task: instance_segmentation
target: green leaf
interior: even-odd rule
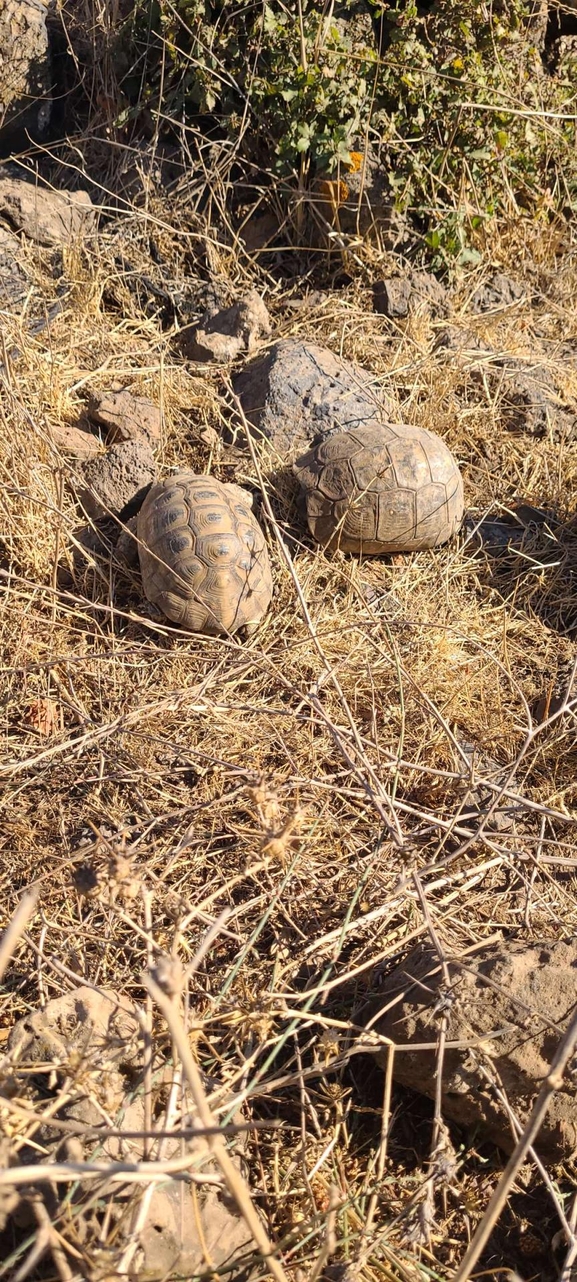
[[[269,5],[265,3],[263,17],[263,22],[264,32],[268,35],[275,35],[280,29],[280,23]]]

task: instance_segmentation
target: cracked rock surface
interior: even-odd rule
[[[459,962],[449,962],[450,987],[446,989],[437,952],[427,947],[416,950],[383,982],[374,1009],[390,1007],[372,1027],[406,1049],[395,1053],[394,1074],[399,1082],[434,1099],[438,1038],[442,1013],[447,1017],[447,1041],[443,1069],[443,1115],[465,1127],[475,1126],[508,1153],[515,1145],[513,1126],[498,1092],[503,1092],[521,1125],[525,1124],[562,1036],[577,1006],[577,943],[511,941],[481,949]],[[554,1096],[535,1145],[539,1156],[554,1161],[571,1158],[577,1150],[577,1104],[574,1081],[569,1071],[561,1088]],[[387,1052],[379,1051],[376,1056],[385,1066]]]

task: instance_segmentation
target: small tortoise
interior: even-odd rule
[[[295,461],[294,470],[302,488],[309,528],[316,541],[325,546],[368,555],[417,550],[435,546],[448,540],[459,527],[463,513],[463,481],[457,465],[446,444],[436,435],[424,429],[403,424],[385,425],[376,420],[344,431],[337,431],[316,440],[308,452]]]
[[[233,634],[242,628],[247,636],[255,631],[271,600],[272,578],[264,534],[251,512],[251,496],[236,485],[222,483],[212,477],[182,471],[151,487],[138,516],[139,557],[145,594],[169,618],[184,628],[214,636]]]

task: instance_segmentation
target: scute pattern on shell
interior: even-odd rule
[[[424,429],[402,424],[386,425],[376,421],[356,428],[337,432],[315,443],[293,466],[303,490],[309,527],[316,541],[325,546],[368,555],[417,550],[435,546],[448,540],[458,529],[463,515],[463,481],[456,462],[442,439]]]
[[[272,577],[264,535],[252,513],[250,495],[240,487],[186,471],[175,474],[151,488],[138,517],[139,558],[145,594],[167,617],[185,629],[210,635],[228,635],[244,628],[248,634],[253,632],[267,609],[272,595]]]

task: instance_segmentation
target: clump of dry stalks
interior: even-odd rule
[[[371,282],[392,265],[384,250],[357,246],[346,258],[350,284],[292,308],[296,289],[199,215],[192,192],[154,201],[102,229],[98,243],[66,260],[71,289],[62,313],[34,338],[22,318],[4,317],[0,409],[3,764],[1,902],[4,927],[29,886],[37,888],[3,954],[15,953],[0,1005],[3,1037],[22,1014],[84,981],[132,996],[194,1094],[199,1066],[246,1115],[251,1204],[245,1187],[233,1189],[262,1252],[277,1244],[262,1271],[298,1279],[350,1273],[368,1280],[451,1276],[499,1178],[499,1154],[449,1136],[440,1114],[384,1084],[365,1053],[355,1014],[381,973],[420,937],[435,937],[448,958],[494,937],[561,937],[577,930],[575,889],[576,699],[574,655],[577,443],[508,435],[491,385],[436,351],[439,324],[419,311],[401,328],[371,311]],[[205,267],[233,293],[249,282],[265,292],[278,336],[310,336],[370,367],[405,419],[441,432],[464,468],[467,507],[475,522],[507,513],[517,499],[554,511],[557,520],[498,562],[475,552],[469,533],[435,552],[368,562],[313,550],[299,526],[291,480],[260,450],[226,449],[219,429],[232,412],[226,379],[185,366],[149,302],[134,294],[118,265],[120,248],[143,278],[151,274],[151,235],[169,274],[201,292]],[[51,424],[77,421],[87,387],[103,388],[119,378],[162,405],[165,429],[158,467],[189,466],[254,488],[276,575],[274,606],[249,645],[181,633],[151,613],[137,579],[105,546],[87,547],[68,481],[71,467],[52,443]],[[569,396],[577,392],[575,366],[562,344],[577,319],[574,258],[570,244],[558,268],[553,234],[503,228],[496,234],[475,277],[456,283],[455,316],[498,350],[530,356],[535,329]],[[99,1214],[99,1261],[83,1247],[76,1226],[115,1196],[103,1171],[70,1200],[71,1178],[58,1182],[51,1221],[41,1196],[31,1199],[44,1260],[60,1278],[118,1276],[135,1258],[116,1251],[111,1216]],[[527,1269],[522,1225],[529,1226],[545,1261],[559,1224],[544,1209],[552,1190],[563,1212],[566,1173],[547,1189],[525,1169],[486,1266]],[[475,283],[496,266],[530,278],[536,300],[505,314],[471,319],[468,303]],[[0,1122],[11,1167],[38,1125],[30,1097],[1,1101]],[[0,1278],[29,1276],[38,1263],[30,1237],[19,1235],[0,1267]],[[175,991],[160,987],[155,967],[164,955],[183,967]],[[38,253],[35,269],[48,297],[46,264]],[[574,1250],[574,1219],[567,1213],[564,1232]]]

